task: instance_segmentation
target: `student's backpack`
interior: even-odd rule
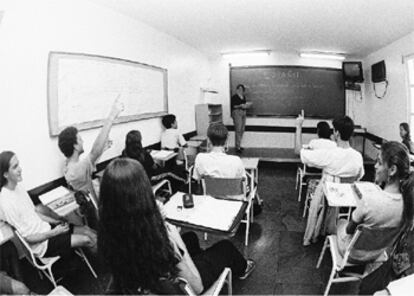
[[[80,208],[80,212],[83,216],[86,221],[85,221],[88,226],[93,229],[97,229],[98,225],[98,216],[97,211],[95,207],[90,199],[88,194],[86,192],[82,191],[76,191],[75,194],[75,199]]]

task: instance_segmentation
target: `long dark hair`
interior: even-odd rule
[[[390,141],[383,144],[381,148],[381,157],[384,163],[386,163],[388,167],[395,165],[397,170],[396,175],[390,181],[398,180],[400,183],[400,190],[402,194],[403,198],[403,222],[406,226],[410,226],[413,222],[414,184],[414,174],[410,170],[410,164],[408,152],[405,146],[400,143],[394,141]]]
[[[178,271],[176,265],[178,261],[169,240],[163,219],[156,204],[149,180],[141,164],[133,159],[121,158],[111,162],[105,170],[100,187],[100,203],[99,207],[100,217],[100,222],[98,234],[98,251],[110,269],[116,285],[121,292],[139,289],[156,289],[157,281],[162,277],[176,276]]]
[[[400,123],[400,127],[404,129],[406,131],[406,135],[403,138],[403,140],[406,140],[411,141],[410,130],[409,124],[405,122],[401,122],[403,123]]]
[[[136,160],[140,162],[141,164],[144,163],[145,157],[145,151],[142,145],[142,138],[141,133],[137,130],[132,130],[127,134],[125,142],[125,148],[123,154],[123,155]]]
[[[4,176],[5,173],[8,172],[8,171],[10,167],[10,162],[11,158],[15,155],[15,153],[11,151],[4,151],[0,153],[0,189],[1,191],[2,187],[6,185],[8,181]]]

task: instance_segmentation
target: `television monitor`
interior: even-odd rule
[[[381,61],[372,65],[371,68],[371,79],[374,83],[386,81],[386,71],[385,64],[384,60]]]
[[[343,78],[344,76],[344,81],[354,83],[361,83],[364,81],[363,76],[362,62],[343,62],[342,66]]]

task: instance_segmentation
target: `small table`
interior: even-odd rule
[[[165,166],[165,164],[167,161],[172,159],[178,155],[176,152],[168,150],[152,150],[150,153],[155,162],[159,163],[161,166]]]
[[[206,232],[221,235],[230,236],[234,235],[242,219],[247,207],[247,202],[241,201],[220,199],[205,195],[193,195],[194,207],[189,209],[183,208],[183,192],[176,192],[162,208],[166,216],[167,221],[177,226],[184,227],[197,231]]]
[[[242,161],[246,171],[247,171],[250,173],[251,173],[253,181],[258,182],[258,168],[259,158],[241,158]]]

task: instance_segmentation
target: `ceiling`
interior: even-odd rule
[[[362,57],[414,31],[414,0],[267,0],[90,0],[145,23],[178,39],[196,48],[209,56],[224,52],[268,49],[280,52],[321,51],[341,52],[353,57]]]

